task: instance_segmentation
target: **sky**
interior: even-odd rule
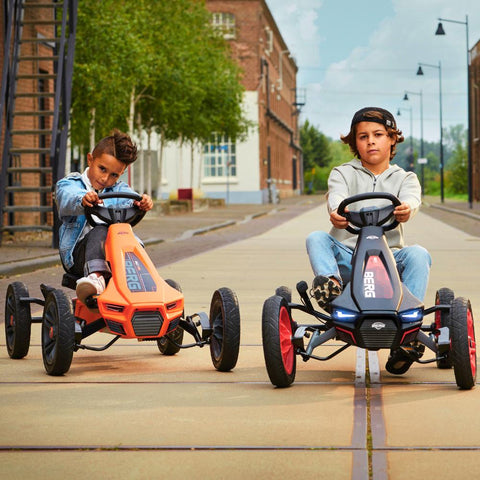
[[[388,109],[396,117],[398,125],[406,137],[421,138],[421,104],[423,104],[423,140],[437,142],[440,138],[440,71],[441,75],[442,122],[444,129],[461,124],[467,127],[467,67],[466,16],[468,15],[469,49],[480,41],[480,4],[478,0],[315,0],[266,0],[272,14],[292,56],[298,65],[297,86],[299,94],[306,101],[299,118],[302,123],[307,120],[324,134],[334,139],[348,132],[352,116],[358,109],[368,106],[378,106]],[[440,18],[464,23],[442,22],[446,35],[440,36],[434,35]],[[423,76],[416,75],[419,63],[423,63]],[[408,101],[403,100],[405,92],[410,92]]]

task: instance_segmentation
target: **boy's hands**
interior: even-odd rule
[[[330,220],[334,227],[340,229],[344,229],[348,226],[348,222],[346,218],[343,216],[338,214],[336,209],[330,213]],[[346,213],[349,210],[345,209]]]
[[[82,203],[81,201],[83,207],[92,207],[97,204],[102,203],[103,203],[103,200],[100,200],[96,191],[88,191],[82,199]]]
[[[82,207],[92,207],[103,202],[95,191],[88,191],[82,199]],[[139,208],[144,211],[150,211],[153,207],[153,202],[150,196],[146,194],[142,194],[142,201],[135,201],[134,204]]]
[[[135,201],[134,204],[139,208],[144,211],[148,211],[152,209],[153,207],[153,202],[150,196],[146,194],[142,194],[142,200],[140,201]]]
[[[398,222],[403,223],[409,220],[411,213],[411,209],[408,203],[402,201],[401,205],[397,206],[394,210],[394,214],[395,218]]]

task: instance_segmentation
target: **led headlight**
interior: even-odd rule
[[[406,312],[401,312],[399,315],[402,321],[407,322],[414,322],[422,320],[423,316],[423,310],[420,308],[416,309],[415,309],[404,311]]]
[[[357,313],[350,310],[338,308],[334,308],[332,312],[332,317],[335,321],[348,322],[354,322],[356,319],[358,315]]]

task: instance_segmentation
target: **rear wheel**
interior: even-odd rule
[[[281,296],[275,295],[266,300],[263,307],[262,318],[262,336],[264,355],[267,371],[272,384],[278,387],[287,387],[293,383],[296,373],[296,355],[295,348],[292,341],[292,324],[287,301]]]
[[[275,295],[279,296],[283,298],[288,302],[286,303],[291,303],[292,301],[292,293],[290,288],[285,286],[281,286],[276,289],[275,294]]]
[[[447,304],[451,305],[454,299],[454,293],[451,289],[447,288],[441,288],[436,292],[435,305],[443,304]],[[448,327],[451,331],[450,319],[451,311],[435,311],[435,325],[437,329],[444,327]],[[452,361],[451,354],[446,358],[437,360],[437,368],[442,369],[448,369],[453,366]]]
[[[177,326],[173,331],[169,333],[157,340],[157,345],[160,352],[165,355],[169,356],[174,355],[179,352],[180,348],[181,347],[177,346],[182,344],[184,335],[184,331],[181,327]],[[170,279],[166,279],[165,282],[173,288],[180,292],[182,292],[181,286],[174,280]]]
[[[22,297],[29,297],[29,293],[25,284],[21,282],[14,282],[8,285],[6,296],[5,307],[5,332],[7,351],[11,359],[19,359],[25,357],[28,353],[30,344],[31,330],[31,312],[29,303],[21,300]]]
[[[452,302],[451,317],[451,338],[452,360],[456,382],[459,388],[464,389],[470,389],[475,386],[476,378],[476,369],[477,365],[475,336],[473,315],[470,303],[470,301],[462,297],[458,297]]]
[[[43,313],[41,337],[42,343],[42,354],[44,366],[47,374],[54,376],[62,375],[68,371],[72,362],[75,343],[75,319],[73,314],[71,302],[62,290],[53,290],[48,295],[46,299]]]
[[[209,319],[212,330],[212,334],[210,338],[210,350],[212,362],[215,368],[220,371],[230,371],[235,367],[238,359],[240,344],[240,314],[238,300],[235,293],[230,288],[222,287],[214,292],[211,302]]]

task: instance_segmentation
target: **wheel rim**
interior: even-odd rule
[[[44,315],[42,329],[42,340],[44,356],[47,363],[50,365],[55,357],[56,350],[57,334],[57,325],[56,316],[52,309],[49,309],[44,312]]]
[[[218,311],[212,323],[213,329],[211,340],[211,345],[212,351],[216,359],[219,358],[222,350],[224,330],[222,311]]]
[[[282,357],[283,362],[286,373],[289,375],[292,373],[294,364],[294,358],[295,354],[294,349],[292,342],[292,331],[290,317],[288,311],[286,307],[282,306],[279,313],[279,328],[280,346]]]
[[[469,355],[472,373],[472,375],[475,379],[476,373],[476,348],[474,328],[473,317],[470,307],[467,311],[467,321],[468,341]]]
[[[12,306],[13,301],[12,296],[8,296],[6,303],[7,307],[7,312],[5,324],[6,338],[7,347],[8,346],[10,350],[12,345],[13,345],[15,333],[15,310],[13,304]]]

